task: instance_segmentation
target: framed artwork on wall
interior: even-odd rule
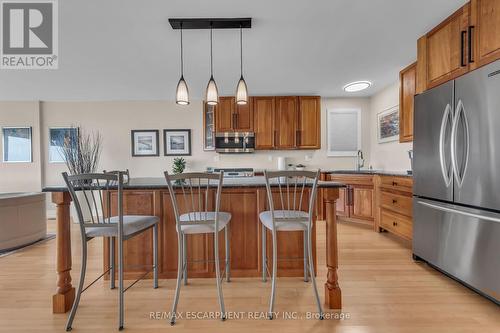
[[[131,135],[132,157],[159,156],[159,130],[131,130]]]
[[[384,143],[399,140],[399,106],[395,106],[377,114],[377,123],[378,143]]]
[[[164,156],[186,156],[191,155],[191,129],[164,129]]]
[[[10,163],[28,163],[32,162],[32,127],[2,127],[3,145],[3,162]]]
[[[65,145],[72,144],[77,144],[79,128],[75,127],[53,127],[49,129],[49,163],[64,163],[65,159],[62,150]]]

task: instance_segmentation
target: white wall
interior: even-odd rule
[[[407,151],[412,149],[412,143],[399,143],[399,141],[395,141],[386,143],[378,143],[377,134],[377,114],[392,107],[399,105],[399,83],[394,83],[371,97],[370,104],[371,115],[370,120],[370,151],[371,157],[370,162],[374,169],[382,169],[398,171],[410,170],[410,162]]]
[[[41,176],[42,162],[40,156],[40,129],[39,106],[39,102],[0,102],[0,127],[21,127],[32,126],[32,149],[33,161],[30,163],[7,163],[3,162],[3,134],[0,140],[0,192],[38,191],[39,191],[42,185]]]

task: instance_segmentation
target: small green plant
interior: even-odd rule
[[[173,166],[172,170],[174,174],[179,174],[183,173],[186,167],[186,161],[185,159],[181,157],[176,157],[178,158],[174,158],[173,162]]]

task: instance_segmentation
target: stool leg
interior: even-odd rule
[[[273,312],[275,297],[276,282],[277,268],[277,231],[272,229],[273,254],[273,258],[272,277],[272,286],[270,302],[268,317],[271,321],[273,318]]]
[[[76,314],[84,284],[85,277],[86,273],[87,257],[87,243],[86,239],[82,236],[82,257],[81,268],[80,279],[75,299],[73,303],[71,311],[67,321],[66,327],[66,331],[72,331],[72,323]]]
[[[120,236],[118,239],[118,261],[119,261],[118,265],[119,265],[118,269],[119,289],[119,330],[122,330],[124,326],[124,294],[123,271],[123,267],[124,263],[123,258],[123,240]]]
[[[324,319],[323,318],[323,312],[321,303],[317,288],[315,277],[313,261],[312,251],[309,251],[308,255],[309,267],[310,277],[312,281],[315,298],[317,303],[318,311],[320,315],[320,320]],[[311,233],[312,229],[310,227],[309,229],[308,236],[307,241],[308,239],[308,248],[311,249],[312,247],[312,237]]]
[[[222,290],[220,275],[219,247],[218,240],[219,238],[217,229],[214,233],[214,250],[215,256],[216,282],[217,286],[219,303],[220,307],[221,314],[221,318],[223,321],[226,319],[225,308],[223,297]]]
[[[187,285],[188,281],[187,272],[187,238],[186,234],[182,234],[182,241],[183,249],[182,253],[183,269],[183,273],[184,285]]]
[[[303,256],[304,274],[304,282],[308,282],[309,281],[308,276],[308,250],[309,252],[308,243],[308,233],[306,229],[305,229],[303,233],[303,252],[304,252]]]
[[[110,236],[109,241],[109,246],[110,252],[109,250],[110,256],[109,260],[110,264],[110,289],[115,289],[115,238]]]
[[[153,285],[154,289],[158,288],[158,226],[156,223],[153,228]]]
[[[262,265],[262,281],[265,282],[267,281],[267,260],[266,255],[267,257],[266,250],[267,243],[266,239],[267,233],[266,227],[262,224],[261,223],[262,241],[262,259],[261,257]]]
[[[173,305],[172,304],[171,319],[170,324],[173,325],[175,324],[176,316],[176,310],[179,298],[183,269],[183,256],[184,258],[183,249],[183,238],[181,234],[178,234],[178,257],[177,262],[178,260],[177,278],[175,294]]]
[[[229,233],[230,235],[229,223],[228,223],[225,228],[225,266],[226,278],[226,282],[230,282],[230,246]]]

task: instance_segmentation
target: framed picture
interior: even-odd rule
[[[2,127],[3,141],[3,162],[10,163],[28,163],[32,162],[32,127]]]
[[[49,129],[49,163],[64,163],[65,159],[62,150],[65,144],[76,144],[78,139],[78,133],[79,129],[76,127],[54,127]]]
[[[151,156],[159,156],[159,130],[131,130],[132,157]]]
[[[164,156],[191,155],[191,129],[164,129]]]
[[[399,110],[398,106],[396,106],[378,113],[377,118],[378,124],[377,122],[378,142],[381,143],[395,141],[399,139]]]

